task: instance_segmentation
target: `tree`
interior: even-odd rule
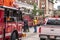
[[[33,7],[34,5],[34,9],[31,11],[33,11],[32,14],[35,15],[36,15],[37,11],[36,9],[37,7],[35,3],[34,3]]]
[[[39,9],[37,10],[39,14],[39,15],[43,15],[44,13],[44,11]]]
[[[33,8],[32,13],[35,17],[36,15],[37,11],[38,12],[40,16],[41,15],[43,14],[43,10],[37,9],[37,5],[34,3],[33,7],[34,5],[34,10]]]

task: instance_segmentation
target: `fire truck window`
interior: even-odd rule
[[[9,9],[5,9],[5,17],[8,17],[9,15]]]
[[[17,14],[17,11],[15,10],[13,10],[13,16],[15,17],[19,16]]]
[[[7,20],[7,22],[15,22],[14,18],[9,18],[11,19]]]
[[[5,9],[4,14],[4,22],[6,22],[6,17],[10,16],[9,15],[9,9]]]
[[[22,17],[22,12],[20,10],[19,13],[20,17],[19,15],[21,21],[22,19],[23,21]]]
[[[22,13],[19,9],[17,12],[16,10],[16,16],[18,21],[22,20]]]
[[[4,22],[6,22],[6,17],[4,17]]]
[[[13,11],[11,10],[9,10],[9,16],[13,17],[11,16],[13,16]]]

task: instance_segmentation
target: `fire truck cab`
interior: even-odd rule
[[[22,17],[22,15],[21,11],[18,10],[18,9],[10,7],[5,6],[1,6],[0,9],[0,40],[17,40],[15,39],[19,40],[17,39],[22,37],[22,30],[23,22],[21,21]]]

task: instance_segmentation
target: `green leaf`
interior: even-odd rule
[[[32,14],[36,15],[37,11],[36,9],[37,7],[35,3],[34,3],[33,7],[34,5],[33,13]]]
[[[34,2],[34,6],[33,4],[34,8],[32,11],[32,14],[35,15],[36,15],[37,11],[39,13],[39,15],[43,15],[43,13],[44,15],[43,10],[37,9],[39,10],[35,9],[37,8],[37,6]]]

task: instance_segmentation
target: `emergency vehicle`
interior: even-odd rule
[[[18,40],[18,38],[21,38],[22,37],[22,26],[23,26],[23,22],[21,20],[22,19],[22,15],[21,15],[22,14],[21,11],[18,10],[19,9],[13,8],[14,7],[0,6],[0,40]],[[20,15],[18,16],[18,15]],[[19,14],[20,13],[20,14]],[[19,19],[20,18],[20,19]]]

